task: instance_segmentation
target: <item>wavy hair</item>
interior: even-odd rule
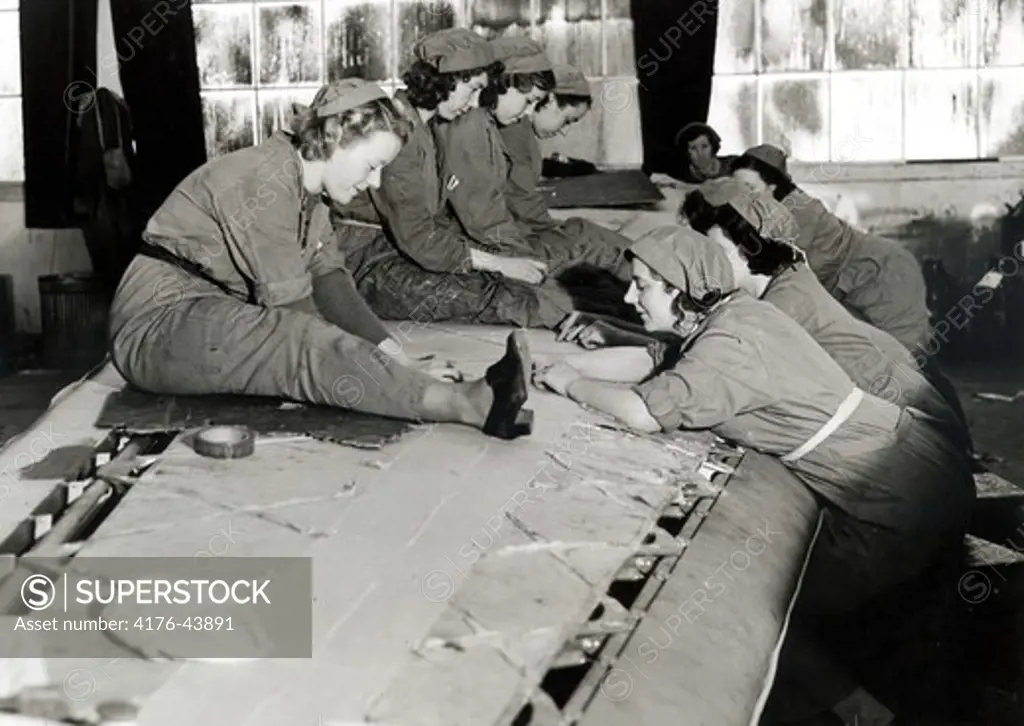
[[[774,276],[783,270],[802,261],[802,256],[793,246],[787,243],[763,237],[751,224],[730,205],[714,206],[709,203],[700,190],[696,189],[687,194],[680,209],[680,215],[685,217],[695,231],[705,234],[714,226],[718,226],[737,247],[748,264],[750,271],[754,274]]]
[[[536,88],[549,93],[557,84],[553,70],[539,72],[510,74],[504,72],[490,76],[488,85],[480,94],[480,106],[492,110],[497,106],[498,98],[510,89],[514,88],[525,94]]]
[[[406,87],[406,93],[411,104],[416,108],[428,111],[433,111],[450,96],[460,82],[468,81],[482,73],[487,73],[489,79],[502,74],[504,70],[504,64],[498,61],[486,66],[457,72],[440,72],[432,65],[423,61],[417,60],[400,76]]]
[[[329,159],[336,149],[346,147],[379,131],[394,133],[404,145],[411,131],[411,123],[391,98],[380,98],[341,113],[318,118],[314,109],[308,109],[296,114],[291,123],[292,141],[302,158],[308,161],[320,161]]]

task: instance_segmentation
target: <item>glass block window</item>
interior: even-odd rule
[[[512,34],[529,35],[544,44],[554,61],[575,63],[594,80],[622,78],[634,82],[635,68],[630,0],[292,0],[192,0],[208,153],[211,157],[260,142],[286,122],[292,102],[308,102],[322,83],[353,75],[381,82],[388,91],[400,87],[399,73],[410,63],[409,50],[418,38],[445,27],[468,27],[488,38]]]
[[[17,0],[0,0],[0,127],[3,131],[3,142],[0,146],[0,182],[24,182],[24,158],[21,98],[21,78],[19,17]]]
[[[759,142],[783,146],[796,161],[844,163],[1024,156],[1024,0],[719,0],[719,21],[710,122],[722,134],[724,152],[735,153]]]

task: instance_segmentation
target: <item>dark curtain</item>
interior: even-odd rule
[[[141,215],[147,219],[183,178],[206,161],[202,108],[199,92],[199,79],[195,53],[195,37],[190,0],[111,0],[114,34],[124,96],[131,113],[135,131],[138,175],[137,188]]]
[[[647,173],[667,173],[676,176],[682,173],[682,160],[678,158],[673,145],[674,134],[685,124],[694,121],[706,122],[710,103],[717,30],[717,0],[631,0],[631,13],[634,24],[634,37],[644,153],[643,169]]]
[[[72,205],[75,126],[73,111],[82,97],[92,91],[95,83],[97,0],[34,0],[20,4],[21,64],[25,168],[25,223],[28,228],[61,229],[75,226]]]

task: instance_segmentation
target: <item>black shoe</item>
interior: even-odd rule
[[[524,331],[515,331],[508,336],[505,356],[486,370],[485,379],[492,390],[494,399],[482,430],[487,435],[502,439],[509,440],[532,433],[533,412],[522,408],[528,398],[529,386],[529,376],[532,369],[531,358]]]

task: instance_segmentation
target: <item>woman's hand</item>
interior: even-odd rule
[[[530,284],[540,284],[544,279],[548,271],[546,263],[527,258],[514,257],[506,258],[498,257],[493,270],[508,278]]]
[[[434,354],[426,354],[416,357],[412,357],[405,353],[397,343],[390,345],[386,341],[378,347],[395,362],[402,366],[421,371],[439,380],[458,383],[464,380],[463,374],[451,361],[443,360],[437,360]]]
[[[607,345],[607,339],[599,325],[595,323],[582,322],[567,325],[560,330],[556,338],[558,341],[574,343],[587,350],[592,350]]]
[[[547,274],[548,268],[546,263],[527,258],[498,256],[481,250],[473,249],[470,252],[473,269],[501,274],[506,277],[530,284],[540,284]]]
[[[561,362],[539,368],[534,372],[533,379],[534,385],[548,390],[559,395],[568,397],[568,389],[573,383],[582,378],[582,373],[567,363]]]

